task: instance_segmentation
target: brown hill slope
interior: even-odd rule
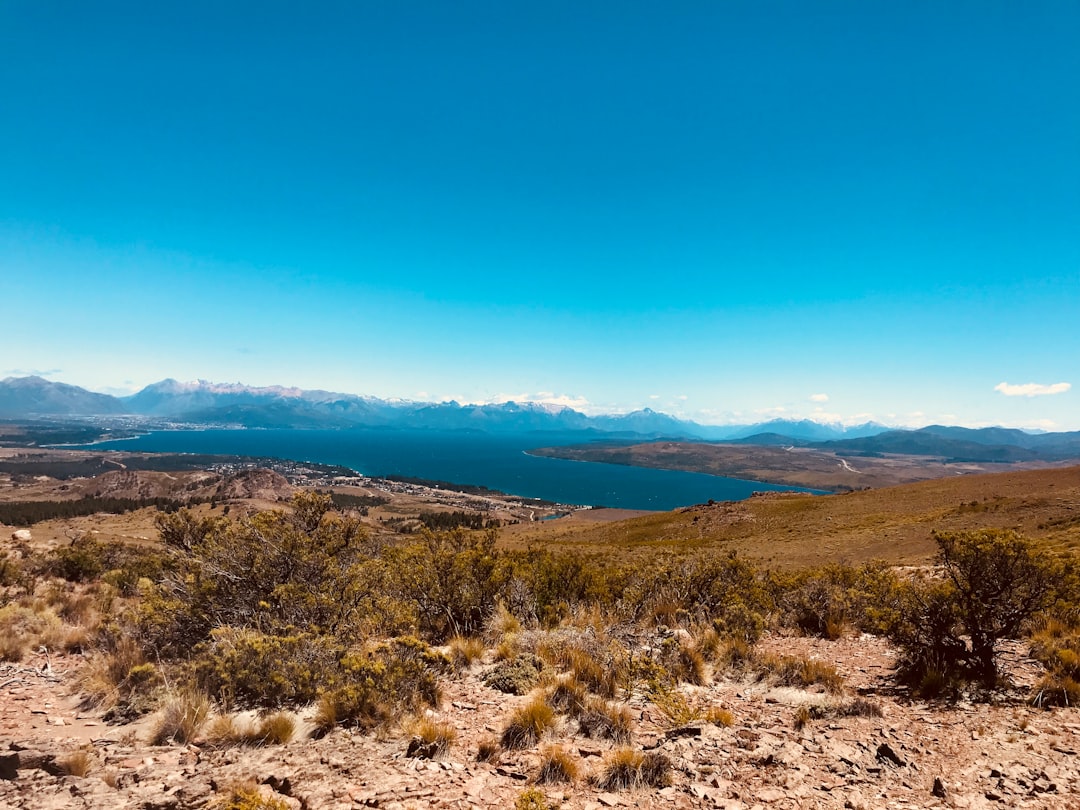
[[[902,564],[923,563],[934,555],[931,531],[998,527],[1011,528],[1061,547],[1080,548],[1080,471],[1080,467],[962,476],[824,497],[775,492],[756,496],[746,501],[715,503],[609,523],[592,523],[573,517],[524,528],[506,538],[515,545],[539,542],[591,552],[628,554],[654,548],[730,550],[783,567],[822,563],[831,560],[863,561],[876,558]]]
[[[1058,467],[1063,465],[1057,462],[1033,461],[1002,463],[951,460],[943,456],[915,455],[887,453],[876,456],[841,456],[831,449],[762,445],[664,441],[629,445],[597,443],[583,445],[542,448],[530,451],[534,455],[585,461],[696,472],[838,492],[888,486],[960,475]]]

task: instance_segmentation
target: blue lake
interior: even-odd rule
[[[563,502],[634,509],[665,510],[713,500],[740,500],[757,491],[791,490],[796,488],[695,473],[642,468],[530,456],[525,451],[540,447],[583,443],[581,434],[534,433],[503,435],[468,432],[415,431],[364,429],[330,430],[240,430],[156,431],[138,438],[93,445],[97,448],[136,451],[259,456],[345,466],[369,476],[401,475],[483,486],[520,496]]]

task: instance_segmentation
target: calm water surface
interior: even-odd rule
[[[484,486],[516,495],[574,504],[585,504],[634,509],[665,510],[714,500],[736,500],[748,497],[755,491],[781,491],[795,488],[702,474],[528,456],[525,451],[539,447],[582,443],[582,435],[542,433],[505,435],[464,432],[410,431],[366,429],[330,430],[248,430],[160,431],[132,439],[94,445],[99,448],[136,451],[259,456],[345,466],[369,476],[402,475]]]

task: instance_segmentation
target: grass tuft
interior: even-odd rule
[[[642,753],[627,747],[622,747],[612,751],[605,760],[602,771],[596,778],[596,786],[602,790],[624,790],[642,786],[663,787],[671,783],[672,762],[666,755],[655,752]]]
[[[191,689],[187,689],[172,695],[167,701],[157,724],[151,737],[152,745],[162,745],[170,743],[185,744],[192,742],[206,721],[210,710],[210,700],[206,694]]]
[[[554,745],[544,748],[540,753],[541,763],[537,781],[542,784],[555,783],[571,783],[576,782],[580,774],[580,769],[578,763],[565,747],[560,745]]]
[[[70,776],[83,777],[87,776],[91,768],[93,760],[90,754],[85,750],[78,750],[60,759],[58,764],[63,773]]]
[[[450,657],[455,669],[460,670],[467,669],[482,658],[485,648],[482,640],[474,637],[454,636],[448,643],[450,650]]]
[[[457,731],[447,723],[437,721],[432,718],[426,716],[417,719],[409,725],[408,729],[412,736],[407,751],[407,756],[431,759],[438,759],[446,754],[457,738]]]
[[[629,711],[625,706],[620,706],[597,699],[593,699],[578,718],[579,728],[582,734],[587,737],[609,739],[619,743],[627,743],[631,740],[634,724]]]
[[[528,703],[514,712],[508,724],[503,730],[500,740],[502,747],[506,749],[524,749],[536,745],[547,730],[555,725],[555,714],[542,696],[537,696]]]

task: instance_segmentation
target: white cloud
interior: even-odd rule
[[[828,402],[829,398],[828,394],[824,393],[815,393],[810,396],[810,400],[814,402]]]
[[[656,394],[652,394],[654,395],[649,395],[649,399],[654,400],[660,399],[660,395]]]
[[[1071,383],[1061,382],[1047,385],[1035,383],[1020,384],[1016,385],[1002,382],[993,389],[1007,396],[1020,396],[1031,397],[1064,393],[1071,389]]]
[[[17,368],[1,371],[0,375],[5,376],[21,377],[30,376],[36,376],[45,378],[60,374],[64,371],[58,368],[50,369],[24,369]]]
[[[529,403],[546,404],[567,407],[584,412],[589,412],[595,409],[588,399],[580,396],[576,397],[564,394],[556,394],[552,392],[534,392],[529,393],[505,394],[501,393],[483,400],[478,400],[473,404],[499,404],[510,401],[520,403]]]

